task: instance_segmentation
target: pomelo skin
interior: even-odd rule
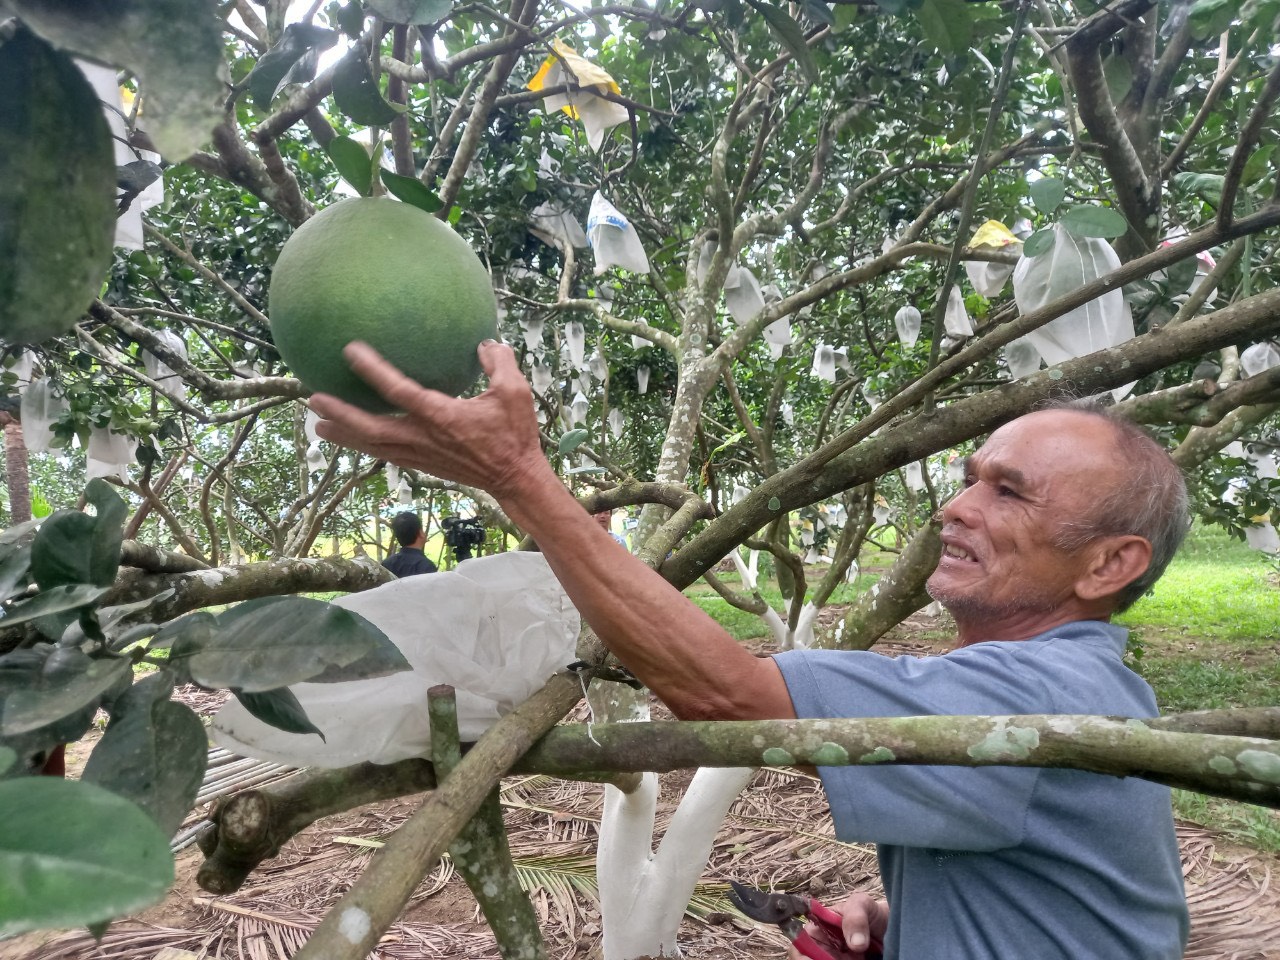
[[[427,387],[457,396],[474,384],[481,372],[476,351],[480,341],[498,336],[496,301],[488,272],[469,245],[446,224],[415,206],[385,198],[357,198],[340,201],[315,214],[287,240],[276,262],[269,287],[269,318],[276,347],[294,374],[310,389],[331,394],[371,412],[390,412],[393,408],[351,371],[341,351],[352,340],[364,340],[409,377]]]

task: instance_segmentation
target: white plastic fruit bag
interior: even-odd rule
[[[1024,314],[1034,311],[1119,268],[1120,260],[1110,245],[1103,239],[1076,237],[1059,224],[1053,227],[1054,241],[1050,249],[1034,257],[1021,257],[1013,273],[1013,291],[1018,308]],[[1049,366],[1121,344],[1135,336],[1132,313],[1119,289],[1108,292],[1025,335]],[[1132,384],[1112,391],[1118,401],[1128,393]]]
[[[761,287],[756,277],[748,269],[734,265],[729,271],[724,284],[724,292],[726,309],[738,325],[745,325],[755,318],[764,309],[765,301]]]
[[[534,693],[548,677],[574,660],[581,619],[540,553],[514,552],[464,561],[454,571],[410,577],[333,601],[373,622],[399,647],[413,670],[372,679],[337,683],[302,683],[291,687],[310,719],[326,736],[285,733],[258,720],[232,699],[213,717],[213,742],[239,754],[299,766],[338,767],[366,761],[384,764],[431,754],[426,690],[442,682],[455,686],[460,736],[473,742],[498,719]]]
[[[164,393],[179,400],[185,400],[188,392],[186,384],[170,366],[149,351],[141,350],[141,357],[147,376],[159,384]],[[187,345],[180,336],[169,330],[155,331],[156,338],[168,349],[184,360],[188,357]]]
[[[966,260],[964,264],[967,276],[976,292],[988,299],[998,296],[1014,269],[1014,264]],[[979,227],[968,245],[973,248],[986,248],[996,250],[1011,248],[1016,251],[1021,249],[1021,243],[1016,235],[1001,222],[989,219]]]
[[[896,313],[894,319],[896,329],[900,340],[903,345],[909,347],[916,343],[920,334],[922,318],[920,311],[915,306],[907,305],[900,308]]]
[[[952,286],[948,296],[948,302],[944,315],[944,328],[947,334],[955,338],[966,338],[973,335],[974,329],[965,305],[964,297],[958,286]]]
[[[1041,364],[1041,357],[1035,346],[1025,336],[1014,340],[1005,346],[1003,353],[1011,375],[1015,379],[1027,377],[1037,372]]]
[[[646,274],[650,271],[647,255],[636,232],[626,217],[597,191],[593,196],[587,223],[587,236],[596,258],[595,275],[601,275],[611,266],[618,266],[635,273]]]
[[[136,462],[136,453],[137,441],[126,434],[118,433],[104,427],[95,427],[90,430],[86,456],[86,481],[98,478],[117,478],[123,483],[129,483],[129,466]]]
[[[49,380],[41,379],[33,382],[21,391],[20,412],[25,447],[32,452],[45,452],[50,450],[53,437],[53,425],[69,408],[66,400],[55,392],[53,384]]]

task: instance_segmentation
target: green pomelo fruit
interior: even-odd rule
[[[349,368],[341,350],[353,340],[364,340],[409,377],[427,387],[457,396],[475,383],[481,371],[476,352],[479,342],[497,336],[496,301],[487,271],[470,246],[447,225],[415,206],[384,198],[359,198],[340,201],[313,216],[287,240],[273,269],[269,292],[269,315],[276,347],[295,375],[312,390],[329,393],[369,411],[386,412],[393,409]]]
[[[0,206],[0,343],[37,343],[70,330],[89,307],[110,267],[115,226],[116,168],[110,131],[94,90],[71,59],[21,27],[11,38],[0,43]]]

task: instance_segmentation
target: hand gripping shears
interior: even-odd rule
[[[805,918],[812,920],[833,944],[844,944],[841,915],[807,896],[769,892],[749,887],[731,880],[729,898],[742,913],[758,922],[778,925],[800,954],[812,960],[835,960],[832,954],[812,937],[805,929]],[[884,947],[876,938],[872,937],[866,953],[867,958],[879,958]]]

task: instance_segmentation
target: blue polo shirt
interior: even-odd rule
[[[819,768],[840,840],[875,843],[891,912],[885,960],[1112,960],[1179,960],[1188,935],[1188,916],[1168,788],[1150,782],[1070,770],[1002,767],[853,766]],[[847,651],[789,651],[776,657],[799,717],[874,717],[944,715],[1079,714],[1149,717],[1158,714],[1151,688],[1121,662],[1128,632],[1105,622],[1070,623],[1026,641],[987,641],[924,659]]]

